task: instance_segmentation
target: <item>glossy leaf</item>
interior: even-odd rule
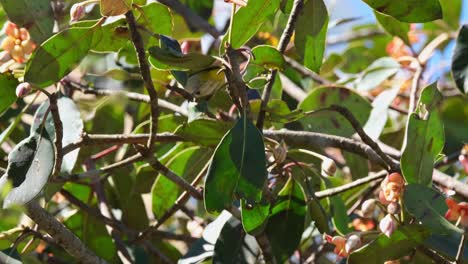
[[[175,132],[178,135],[189,141],[190,141],[206,146],[213,146],[217,145],[226,133],[232,126],[232,124],[227,122],[220,122],[215,120],[207,119],[198,119],[191,122],[182,125],[177,128]]]
[[[26,27],[35,43],[39,44],[47,39],[52,34],[54,26],[54,14],[50,0],[36,0],[32,1],[28,0],[0,0],[0,2],[10,21],[22,27]]]
[[[29,60],[25,70],[25,81],[34,84],[40,88],[44,88],[58,81],[73,70],[82,59],[86,56],[93,45],[93,42],[96,43],[100,40],[101,31],[94,28],[70,28],[56,34],[38,47]]]
[[[434,233],[443,235],[453,233],[453,232],[461,234],[463,231],[448,221],[444,216],[448,209],[448,208],[445,202],[445,197],[440,193],[430,188],[420,184],[410,184],[405,187],[405,191],[403,196],[404,200],[404,204],[409,213],[424,225],[428,227]]]
[[[255,235],[259,234],[264,228],[267,222],[268,217],[270,212],[270,204],[265,201],[254,205],[250,204],[241,198],[241,215],[242,225],[245,231],[250,234]]]
[[[184,179],[188,182],[191,182],[203,168],[209,160],[211,156],[211,152],[209,149],[197,147],[192,147],[181,151],[165,164],[168,168]],[[152,208],[154,213],[157,218],[161,217],[174,203],[183,191],[174,183],[163,176],[159,175],[152,189]]]
[[[67,145],[78,141],[81,137],[83,130],[83,123],[80,112],[73,100],[67,97],[62,97],[57,100],[57,105],[63,129],[62,144],[63,148]],[[46,101],[40,105],[34,116],[34,122],[31,127],[31,134],[41,129],[43,124],[44,124],[49,137],[53,143],[55,140],[55,125],[51,114],[49,110],[49,101]],[[78,148],[62,156],[63,158],[61,168],[61,172],[66,173],[71,173],[77,160],[80,148]],[[44,115],[47,114],[46,121],[43,122]]]
[[[390,35],[398,37],[405,42],[406,45],[411,45],[410,40],[409,42],[408,32],[411,26],[407,23],[401,22],[394,18],[388,15],[383,14],[378,12],[374,12],[374,14],[378,22],[383,29]]]
[[[455,47],[452,58],[452,63],[451,68],[453,77],[457,87],[461,92],[467,94],[468,92],[468,59],[467,61],[468,53],[468,25],[463,25],[460,30],[457,38]]]
[[[100,9],[102,16],[116,16],[125,14],[127,11],[131,10],[132,6],[133,0],[101,0],[100,3]]]
[[[266,161],[262,134],[258,130],[247,118],[240,118],[232,129],[228,131],[219,144],[216,149],[209,168],[206,179],[204,193],[205,208],[210,212],[215,213],[219,213],[225,208],[230,208],[233,201],[241,198],[245,199],[248,203],[254,205],[261,201],[262,195],[262,189],[265,183],[267,174],[266,167]]]
[[[5,74],[0,74],[0,88],[1,86],[0,93],[0,115],[4,113],[16,100],[17,99],[16,92],[15,94],[16,87],[19,83],[17,79],[12,75],[7,73],[3,73]]]
[[[304,66],[305,66],[315,72],[319,72],[322,64],[325,48],[327,31],[329,18],[326,6],[323,0],[309,0],[304,3],[304,6],[298,17],[296,25],[294,42],[299,56],[303,59]]]
[[[404,226],[394,231],[390,237],[382,234],[375,240],[354,252],[349,257],[347,263],[351,264],[364,263],[384,263],[385,261],[398,259],[412,252],[415,247],[423,243],[430,235],[430,230],[420,225],[413,224],[413,225]]]
[[[232,39],[231,44],[233,48],[239,48],[243,45],[255,35],[265,21],[271,16],[278,10],[280,4],[280,0],[258,0],[249,2],[246,7],[242,7],[235,13],[233,27],[228,30],[231,31]],[[224,37],[221,45],[221,49],[224,49],[224,43],[228,41],[229,32],[227,32]]]
[[[439,0],[427,0],[423,1],[417,0],[395,0],[391,1],[387,0],[362,0],[372,8],[379,12],[384,14],[389,15],[401,21],[411,23],[418,23],[427,22],[442,18],[442,9]]]
[[[371,107],[368,101],[355,92],[347,88],[331,86],[332,87],[318,87],[311,91],[303,101],[299,104],[298,108],[304,111],[315,111],[334,105],[339,105],[346,108],[351,111],[361,124],[364,125],[370,115]],[[350,136],[355,133],[355,131],[346,119],[336,112],[330,111],[320,111],[309,113],[304,117],[300,119],[300,121],[306,130],[311,131],[325,133],[329,133],[342,136]]]
[[[379,59],[375,61],[361,73],[359,74],[357,79],[354,84],[357,89],[364,92],[373,89],[378,86],[383,82],[396,73],[397,73],[400,68],[400,64],[392,58],[388,57],[384,57]]]
[[[430,185],[432,181],[432,174],[434,162],[443,149],[444,143],[444,128],[438,112],[435,108],[441,99],[441,95],[437,88],[436,82],[423,90],[419,104],[418,113],[411,114],[409,118],[406,134],[406,142],[401,159],[401,168],[405,178],[408,183],[419,183],[425,185]]]
[[[47,182],[52,172],[55,160],[53,143],[48,137],[47,133],[38,134],[34,133],[19,143],[15,147],[8,156],[8,166],[5,174],[0,179],[0,189],[4,188],[8,181],[12,181],[12,188],[5,198],[2,207],[7,208],[13,205],[22,205],[32,200],[40,193]]]
[[[298,185],[291,177],[279,193],[275,204],[272,208],[270,217],[265,231],[271,245],[272,251],[276,259],[277,263],[284,263],[298,247],[301,240],[301,236],[304,230],[305,217],[307,208],[304,198],[304,194],[299,184]]]
[[[260,249],[254,237],[247,234],[243,231],[241,223],[236,218],[231,217],[224,225],[216,242],[214,250],[213,261],[214,264],[239,263],[239,264],[258,263],[258,257],[260,253]]]

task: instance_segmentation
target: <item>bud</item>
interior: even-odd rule
[[[400,264],[400,260],[388,260],[390,261],[385,261],[384,264]]]
[[[364,201],[361,207],[361,211],[364,217],[370,217],[372,216],[374,212],[376,207],[376,203],[375,199],[369,199],[365,201]]]
[[[345,250],[347,254],[349,254],[353,251],[359,248],[362,244],[360,236],[354,234],[349,237],[348,238],[345,245]]]
[[[247,6],[247,1],[245,0],[224,0],[224,2],[229,3],[233,3],[240,6],[245,6],[243,7]]]
[[[32,91],[32,86],[27,82],[23,82],[25,83],[20,83],[16,88],[16,94],[18,98],[24,97],[25,96],[30,93],[31,89]]]
[[[468,157],[465,155],[461,154],[459,157],[459,160],[461,164],[462,165],[465,172],[466,173],[468,174]]]
[[[390,214],[397,214],[399,212],[400,208],[400,207],[399,203],[395,202],[392,202],[387,205],[387,212]]]
[[[183,54],[188,54],[190,49],[190,43],[187,41],[183,41],[181,45],[181,50]]]
[[[379,227],[382,232],[383,233],[388,237],[390,237],[392,233],[396,230],[397,224],[393,217],[389,214],[387,214],[380,222]]]
[[[328,158],[324,158],[321,165],[321,172],[323,176],[334,176],[335,173],[337,169],[336,166],[335,162],[332,159]]]
[[[86,12],[85,11],[85,5],[82,3],[77,3],[73,5],[70,10],[70,22],[74,22],[78,21],[84,17]]]

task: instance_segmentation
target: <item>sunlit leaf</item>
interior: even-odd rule
[[[133,0],[101,0],[100,3],[100,9],[102,16],[113,16],[122,15],[126,13],[127,11],[131,10],[132,6]]]
[[[1,86],[0,93],[0,115],[10,107],[16,100],[17,99],[15,91],[16,87],[19,83],[16,78],[15,79],[13,75],[6,73],[0,75],[0,88]]]
[[[406,45],[411,45],[410,40],[409,42],[408,32],[411,26],[407,23],[401,22],[392,17],[378,12],[374,12],[374,14],[377,20],[384,30],[390,35],[398,37],[404,41]]]
[[[391,1],[385,0],[362,0],[367,4],[378,12],[389,15],[401,21],[411,23],[418,23],[427,22],[442,18],[442,9],[439,0],[427,0],[423,1],[417,0],[395,0]]]

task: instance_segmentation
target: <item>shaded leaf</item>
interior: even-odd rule
[[[347,263],[351,264],[356,263],[384,263],[385,261],[398,259],[412,252],[414,248],[425,241],[430,235],[430,230],[420,225],[414,225],[403,226],[392,233],[392,234],[389,238],[384,234],[380,234],[378,238],[370,243],[352,253],[349,257]]]
[[[390,35],[398,37],[405,42],[406,45],[411,45],[410,40],[409,42],[408,32],[411,26],[407,23],[401,22],[390,16],[377,12],[374,11],[374,14],[378,22],[383,29]]]
[[[17,79],[12,75],[7,73],[2,73],[4,74],[0,74],[0,115],[2,114],[16,101],[17,97],[15,92],[16,88],[16,87],[19,83]]]
[[[430,188],[420,184],[410,184],[405,187],[404,197],[404,204],[409,213],[424,225],[428,227],[434,234],[449,234],[454,232],[460,234],[464,232],[444,218],[444,216],[448,209],[448,208],[445,202],[445,197],[440,193]]]
[[[306,204],[304,200],[304,194],[299,184],[298,185],[291,177],[279,193],[275,204],[272,208],[270,217],[265,232],[270,242],[273,253],[278,263],[284,263],[296,249],[299,245],[304,228],[306,211]]]
[[[100,41],[101,31],[94,28],[70,28],[56,34],[38,47],[32,55],[26,66],[25,73],[25,81],[34,84],[40,88],[44,88],[58,81],[73,70],[77,65],[88,53],[95,42]]]
[[[303,101],[299,104],[298,108],[304,111],[316,111],[308,114],[299,120],[306,130],[311,131],[325,133],[329,133],[342,136],[350,136],[356,132],[354,130],[347,120],[338,113],[331,111],[317,111],[318,110],[334,105],[339,105],[348,109],[357,118],[361,125],[364,125],[370,115],[371,107],[368,101],[352,90],[342,87],[330,86],[332,87],[320,87],[313,89]]]
[[[243,117],[239,119],[232,129],[228,131],[221,141],[216,149],[209,168],[206,179],[204,193],[205,208],[210,212],[215,213],[219,213],[225,208],[230,208],[233,201],[243,197],[250,204],[255,204],[261,201],[262,195],[262,189],[266,180],[267,173],[266,168],[266,161],[262,134],[258,130],[249,120]]]
[[[10,21],[22,27],[26,27],[35,43],[39,44],[52,35],[54,24],[54,16],[50,0],[36,0],[32,1],[28,0],[0,0],[0,1]]]
[[[436,158],[442,150],[444,145],[444,128],[437,109],[434,109],[442,98],[435,83],[423,89],[420,100],[418,109],[418,113],[412,113],[409,118],[406,134],[406,142],[401,159],[401,169],[405,178],[408,183],[419,183],[425,185],[430,185],[432,181],[433,166]]]
[[[411,23],[418,23],[427,22],[442,18],[442,9],[440,4],[438,0],[427,0],[423,1],[417,0],[396,0],[392,1],[384,0],[362,0],[372,8],[381,13],[389,15],[401,21]]]
[[[174,133],[180,136],[189,141],[195,142],[195,143],[207,146],[212,146],[217,145],[226,133],[232,126],[232,123],[226,122],[221,122],[216,120],[208,119],[198,119],[188,123],[184,124],[178,127]]]
[[[325,3],[321,0],[307,0],[298,17],[295,30],[295,36],[294,41],[299,57],[303,58],[304,67],[305,66],[313,71],[318,73],[322,64],[325,48],[327,31],[329,18]]]
[[[8,156],[8,166],[5,174],[0,179],[0,189],[4,188],[8,181],[12,181],[12,188],[5,198],[2,207],[7,208],[15,204],[22,205],[34,199],[41,191],[46,184],[52,172],[55,160],[53,143],[48,137],[47,133],[37,134],[35,133],[30,136],[19,143],[15,147]]]
[[[216,60],[210,56],[197,53],[181,54],[176,54],[175,52],[154,46],[148,49],[151,56],[150,61],[153,67],[160,70],[190,70],[195,71],[207,68]]]
[[[452,62],[451,69],[454,80],[458,89],[463,93],[468,94],[468,81],[467,77],[468,71],[468,25],[463,25],[460,30],[457,38],[455,47],[452,58]]]

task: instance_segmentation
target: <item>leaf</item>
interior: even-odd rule
[[[266,224],[269,215],[270,205],[268,202],[264,201],[257,204],[250,204],[243,199],[241,199],[241,215],[242,225],[245,231],[246,232],[252,235],[256,235],[260,233],[264,228]]]
[[[27,63],[24,77],[26,82],[32,83],[40,88],[44,88],[55,83],[72,71],[79,62],[86,56],[93,45],[99,38],[101,31],[94,28],[69,28],[54,35],[37,48]]]
[[[390,77],[396,73],[397,73],[400,68],[400,64],[392,58],[388,57],[383,57],[385,58],[380,58],[375,61],[364,70],[359,76],[353,85],[358,89],[356,90],[364,92],[375,88]]]
[[[370,115],[371,107],[368,101],[352,90],[343,87],[329,86],[331,87],[322,86],[312,90],[303,101],[299,104],[298,108],[304,111],[314,111],[326,108],[332,105],[339,105],[346,108],[351,111],[361,124],[364,125]],[[315,112],[309,113],[304,117],[299,120],[304,127],[305,130],[323,133],[330,133],[336,135],[349,137],[356,132],[354,130],[347,120],[338,113],[331,111],[319,111]]]
[[[216,149],[209,168],[206,179],[204,193],[204,200],[206,211],[214,213],[219,213],[225,208],[230,208],[233,201],[239,198],[243,198],[250,204],[255,204],[261,201],[262,195],[262,189],[267,178],[266,162],[263,139],[262,135],[250,120],[243,117],[237,121],[232,129],[228,131],[219,144]]]
[[[209,160],[211,156],[211,152],[209,149],[196,146],[185,149],[179,152],[170,160],[165,165],[179,176],[189,182],[191,182],[203,168]],[[156,217],[159,218],[173,205],[183,190],[182,190],[174,183],[163,176],[159,175],[152,189],[152,208]]]
[[[268,69],[283,69],[285,66],[285,61],[283,55],[275,48],[271,46],[265,45],[260,45],[253,47],[252,52],[254,59],[249,63],[251,64],[261,66]]]
[[[343,157],[346,161],[346,166],[348,166],[353,180],[358,180],[356,179],[362,178],[368,175],[369,173],[369,164],[368,160],[356,154],[350,152],[344,151],[342,153]]]
[[[265,232],[270,242],[273,253],[278,263],[284,263],[296,249],[299,245],[304,228],[306,209],[306,204],[304,198],[304,194],[299,184],[298,185],[291,177],[279,193],[275,204],[272,208],[270,217]]]
[[[253,263],[258,263],[258,257],[260,254],[260,249],[254,237],[244,233],[240,221],[232,217],[224,224],[224,225],[218,238],[215,245],[213,259],[213,264],[219,264],[236,263],[242,264]]]
[[[180,70],[185,71],[190,70],[195,71],[207,68],[213,64],[215,60],[214,58],[210,56],[197,53],[181,54],[176,54],[171,51],[154,46],[148,49],[151,57],[150,62],[153,67],[160,70]]]
[[[409,40],[408,33],[410,26],[409,24],[402,22],[401,22],[390,16],[380,13],[374,11],[374,14],[380,26],[389,34],[393,36],[399,37],[402,41],[403,40],[406,45],[410,46],[411,44]]]
[[[4,113],[16,100],[17,99],[16,92],[16,87],[19,83],[17,79],[12,75],[7,73],[2,73],[4,74],[0,74],[0,88],[1,86],[0,93],[0,115]]]
[[[125,14],[127,11],[131,10],[132,6],[133,0],[101,0],[100,3],[100,11],[102,16],[116,16]]]
[[[363,128],[367,135],[373,139],[373,140],[377,140],[380,136],[384,128],[388,118],[388,109],[391,104],[396,97],[399,91],[400,87],[400,83],[396,83],[399,85],[394,85],[393,89],[383,91],[376,97],[372,103],[372,107],[373,107],[371,111],[370,116]]]
[[[453,232],[461,234],[463,231],[445,219],[443,215],[447,212],[448,208],[445,202],[445,197],[440,193],[430,188],[420,184],[410,184],[405,187],[404,194],[404,205],[408,212],[424,225],[428,227],[435,234],[441,234],[441,235],[453,233]]]
[[[81,138],[83,130],[83,121],[79,110],[73,100],[67,97],[62,97],[57,100],[57,105],[63,130],[62,143],[62,148],[72,143],[76,142]],[[31,127],[31,134],[41,129],[44,123],[49,138],[53,143],[55,140],[55,125],[51,114],[49,110],[49,101],[47,100],[39,106],[35,114],[33,123]],[[61,173],[71,173],[77,160],[80,148],[78,148],[64,155],[61,167]],[[47,119],[43,123],[44,115],[47,114]]]
[[[179,126],[174,133],[180,136],[189,141],[206,146],[212,146],[217,145],[232,125],[230,122],[223,122],[215,120],[209,119],[198,119],[193,121]]]
[[[41,191],[46,184],[52,172],[55,160],[53,144],[46,133],[38,134],[34,133],[16,145],[8,156],[8,166],[5,174],[0,179],[0,189],[4,188],[8,181],[12,181],[12,188],[5,198],[2,207],[7,208],[13,205],[22,205],[34,199]]]
[[[330,204],[330,209],[332,218],[332,222],[338,234],[344,235],[348,234],[352,231],[350,227],[349,226],[350,220],[347,214],[347,209],[345,204],[343,200],[340,196],[333,196],[329,198]]]
[[[377,239],[352,253],[348,259],[348,264],[361,263],[384,263],[385,261],[398,259],[412,252],[414,248],[425,241],[430,235],[430,230],[420,225],[412,224],[414,225],[403,226],[393,232],[389,239],[385,234],[380,234]]]
[[[433,109],[441,99],[441,95],[437,89],[437,84],[433,83],[424,89],[421,96],[419,104],[419,113],[412,113],[409,118],[406,134],[406,142],[401,159],[401,169],[405,178],[408,183],[418,183],[430,186],[432,181],[432,175],[434,163],[436,158],[442,151],[444,144],[444,128],[437,109]]]
[[[427,22],[443,18],[442,17],[442,9],[439,0],[427,0],[423,1],[417,0],[396,0],[392,1],[386,0],[362,0],[372,8],[379,12],[384,14],[389,15],[403,22],[414,23],[420,23]]]
[[[36,44],[40,44],[50,36],[52,35],[54,24],[54,15],[50,0],[36,0],[32,1],[28,0],[0,0],[1,3],[10,21],[11,21],[19,26],[28,28],[31,37]]]
[[[468,56],[468,25],[463,25],[460,30],[457,37],[455,47],[452,58],[452,62],[451,69],[454,80],[458,89],[463,93],[468,94],[468,82],[467,78],[468,68],[468,62],[467,58]]]
[[[257,32],[266,20],[276,12],[280,4],[280,0],[258,0],[254,1],[250,1],[246,7],[242,7],[238,10],[234,16],[233,21],[233,27],[228,30],[232,33],[227,32],[224,37],[221,45],[220,46],[223,51],[224,49],[224,43],[228,42],[228,38],[231,33],[232,37],[231,44],[233,48],[239,48],[252,38]]]
[[[307,0],[305,3],[303,8],[299,14],[296,25],[295,32],[295,37],[294,41],[299,57],[303,58],[304,66],[305,66],[313,71],[318,73],[322,64],[325,48],[327,31],[329,18],[325,3],[321,0]]]

